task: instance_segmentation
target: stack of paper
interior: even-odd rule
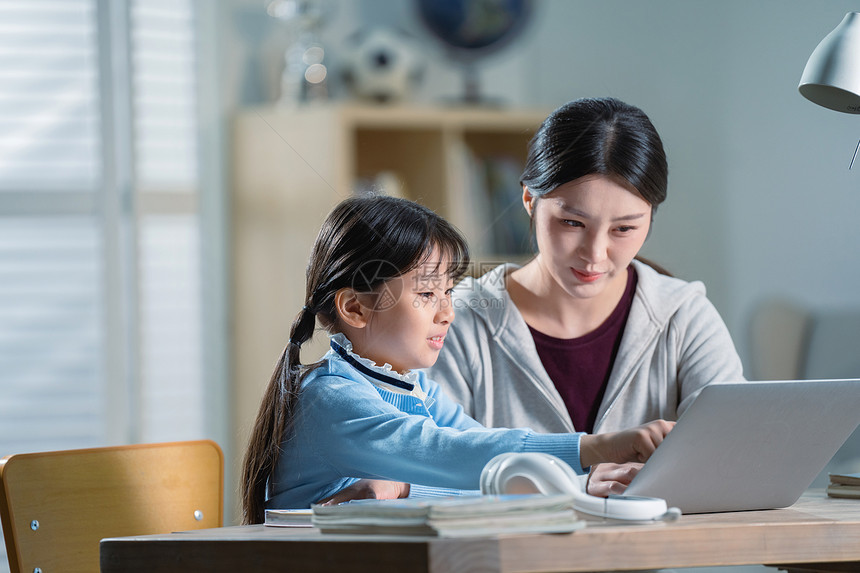
[[[860,499],[860,473],[851,473],[847,474],[830,474],[830,483],[826,489],[827,495],[832,497],[849,498],[856,498]]]
[[[314,505],[312,523],[324,532],[436,535],[446,537],[480,536],[502,533],[557,533],[570,532],[583,527],[585,523],[578,519],[572,507],[572,497],[567,495],[530,495],[472,496],[386,500],[358,500],[332,506]]]
[[[265,509],[265,525],[269,526],[284,527],[312,527],[311,519],[313,514],[311,509]]]

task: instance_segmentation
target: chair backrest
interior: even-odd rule
[[[804,363],[804,377],[811,379],[822,378],[860,378],[860,355],[857,351],[860,337],[860,308],[843,308],[818,311],[813,316]],[[860,472],[860,428],[858,428],[840,449],[813,482],[812,487],[825,487],[829,482],[829,473],[847,473]]]
[[[757,380],[791,380],[803,378],[802,373],[812,315],[811,311],[795,302],[779,298],[769,298],[756,305],[751,314],[750,327],[750,371],[746,378]]]
[[[99,543],[102,538],[220,527],[223,519],[223,453],[215,441],[196,441],[149,444],[12,455],[0,460],[0,513],[11,573],[31,573],[38,571],[99,572]]]
[[[751,377],[758,380],[777,379],[788,380],[799,379],[860,378],[860,355],[857,351],[857,342],[860,337],[860,308],[844,308],[818,309],[779,298],[772,298],[763,301],[753,309],[750,325]],[[824,488],[829,482],[829,473],[847,473],[860,472],[860,429],[859,427],[839,450],[810,485],[815,488]],[[825,412],[810,414],[826,416]]]

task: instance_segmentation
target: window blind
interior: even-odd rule
[[[204,438],[201,342],[201,307],[199,217],[197,211],[198,178],[193,5],[189,0],[135,0],[130,10],[134,129],[135,175],[138,194],[139,272],[141,346],[140,441],[155,441]]]
[[[0,5],[0,192],[93,191],[99,175],[99,116],[97,52],[94,6],[93,0],[42,1],[1,0]]]
[[[102,443],[105,431],[102,413],[107,405],[103,401],[101,282],[100,244],[92,218],[77,216],[4,218],[0,224],[0,375],[3,379],[0,406],[0,454],[5,455],[18,452],[93,446]]]
[[[196,215],[150,215],[144,219],[140,229],[141,306],[142,350],[141,356],[142,382],[140,410],[141,414],[141,441],[148,442],[204,438],[205,434],[203,405],[205,401],[202,374],[200,315],[199,235]]]
[[[179,440],[205,437],[202,362],[201,256],[196,109],[195,14],[192,0],[0,0],[0,456],[21,452],[88,447],[118,443]],[[129,69],[110,77],[124,79],[131,106],[112,105],[103,81],[117,70],[107,68],[112,38],[105,38],[104,21],[129,28],[117,36],[128,41]],[[116,162],[128,164],[131,178],[130,202],[124,197],[113,165],[104,164],[115,148],[129,152]],[[127,341],[124,368],[111,369],[116,340]],[[113,133],[116,141],[103,141],[103,125],[129,126]],[[128,18],[107,18],[103,11],[121,9]],[[112,244],[119,237],[130,237],[128,250]],[[0,546],[0,571],[6,570],[5,548]]]
[[[0,386],[0,455],[21,451],[93,445],[103,441],[105,432],[99,412],[104,410],[102,348],[103,338],[101,244],[97,215],[91,211],[100,175],[97,48],[94,3],[85,0],[7,2],[0,2],[0,318]],[[56,196],[74,194],[77,200],[58,202]]]
[[[141,191],[168,191],[193,193],[197,186],[197,167],[194,34],[194,23],[192,6],[189,0],[136,0],[132,6],[132,45],[136,146],[136,168],[138,185]]]

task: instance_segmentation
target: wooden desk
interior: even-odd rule
[[[676,523],[638,526],[595,526],[569,534],[529,535],[506,535],[482,538],[446,539],[431,537],[341,535],[321,534],[317,530],[243,526],[159,535],[105,539],[101,543],[101,573],[126,572],[254,571],[363,572],[507,572],[563,572],[757,564],[777,564],[792,571],[860,571],[860,501],[826,498],[822,490],[806,493],[791,509],[684,516]]]

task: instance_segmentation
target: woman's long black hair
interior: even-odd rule
[[[583,98],[568,103],[558,108],[546,118],[529,144],[527,161],[519,183],[526,186],[534,197],[542,197],[559,186],[587,175],[603,175],[621,179],[638,192],[654,209],[667,198],[668,166],[661,138],[648,117],[641,109],[613,98]]]
[[[455,280],[465,273],[469,263],[469,252],[464,238],[450,223],[426,207],[408,200],[383,196],[350,197],[337,205],[324,222],[313,247],[306,273],[306,292],[304,305],[292,324],[289,340],[266,388],[245,456],[242,475],[243,523],[250,524],[263,522],[268,483],[277,465],[281,443],[291,429],[291,421],[302,377],[321,363],[303,366],[300,361],[300,346],[313,336],[317,316],[325,329],[338,330],[338,320],[335,308],[335,295],[342,288],[352,288],[359,292],[373,292],[385,282],[409,272],[424,262],[435,248],[450,262],[445,272]]]

